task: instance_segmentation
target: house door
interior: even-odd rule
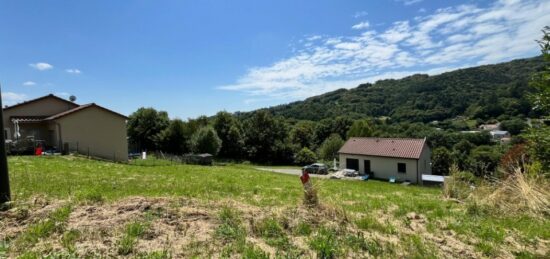
[[[352,159],[348,158],[347,160],[346,158],[346,169],[353,169],[359,171],[359,160],[357,159]]]
[[[371,173],[371,165],[370,160],[364,160],[364,173],[370,175]]]

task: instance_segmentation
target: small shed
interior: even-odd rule
[[[202,153],[204,154],[187,154],[183,155],[183,160],[184,162],[189,164],[204,165],[212,165],[213,163],[213,155],[206,153]]]

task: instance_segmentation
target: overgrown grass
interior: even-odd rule
[[[229,200],[262,207],[300,206],[303,198],[303,188],[297,176],[258,171],[251,165],[200,166],[173,164],[155,161],[151,164],[116,164],[66,156],[62,157],[9,157],[9,164],[13,197],[16,201],[24,201],[35,195],[87,203],[106,203],[130,196],[194,198],[204,202]],[[478,204],[463,204],[444,199],[441,189],[436,187],[406,186],[377,181],[339,181],[319,179],[312,179],[318,188],[321,203],[335,205],[342,208],[350,215],[359,214],[351,220],[361,229],[391,236],[399,236],[410,249],[424,249],[431,254],[433,247],[417,247],[421,242],[415,237],[401,237],[400,223],[407,226],[406,215],[411,212],[424,215],[427,221],[428,231],[439,235],[444,231],[454,231],[467,244],[472,238],[479,241],[472,243],[479,251],[487,256],[497,255],[507,233],[516,233],[520,243],[527,244],[535,239],[550,240],[550,221],[545,219],[495,213]],[[335,232],[336,238],[331,237],[333,229],[318,228],[307,222],[302,222],[292,229],[286,229],[277,218],[256,222],[256,235],[281,251],[287,247],[286,236],[293,235],[306,237],[310,245],[319,255],[336,256],[341,252],[337,244],[346,243],[351,249],[368,253],[372,255],[393,253],[390,249],[372,240]],[[226,256],[236,253],[247,254],[252,258],[261,258],[264,251],[246,241],[247,232],[238,210],[228,207],[222,209],[219,214],[220,225],[215,231],[215,237],[222,243]],[[36,222],[14,242],[0,244],[0,256],[7,246],[19,247],[23,244],[32,244],[56,231],[63,235],[63,244],[69,252],[78,238],[78,234],[55,228],[59,225],[48,223],[53,220],[63,222],[63,216],[58,218],[52,214],[48,219]],[[131,253],[139,236],[139,227],[128,226],[118,244],[121,254]],[[391,220],[379,219],[381,213]],[[528,252],[517,251],[523,255]],[[210,256],[203,253],[199,256]]]

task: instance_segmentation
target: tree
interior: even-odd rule
[[[303,147],[295,156],[295,160],[294,158],[295,163],[301,165],[305,165],[310,164],[316,162],[317,158],[315,153],[306,147]]]
[[[326,160],[332,160],[336,158],[337,158],[339,149],[341,148],[344,143],[343,139],[337,134],[333,134],[326,139],[324,140],[319,149],[319,155],[321,159]]]
[[[313,143],[314,133],[314,128],[315,126],[313,122],[309,121],[300,121],[294,126],[290,132],[290,135],[289,135],[291,143],[297,144],[299,148],[306,147],[311,148]]]
[[[439,175],[447,175],[449,174],[449,170],[453,162],[452,156],[450,151],[447,148],[443,147],[438,147],[433,150],[432,157],[432,169],[434,174]]]
[[[539,44],[545,63],[542,71],[534,74],[531,80],[530,85],[531,87],[535,88],[536,92],[531,97],[535,109],[543,110],[542,111],[547,114],[550,110],[550,26],[546,26],[542,31],[543,35],[542,39],[537,41]]]
[[[162,149],[167,152],[174,154],[183,154],[189,151],[188,147],[188,143],[189,137],[185,133],[185,124],[180,118],[172,120],[167,128],[161,132]]]
[[[190,142],[191,150],[195,153],[208,153],[213,155],[217,155],[221,147],[222,143],[221,139],[218,136],[215,130],[211,126],[207,126],[201,128],[195,132],[191,138]]]
[[[470,157],[468,159],[468,169],[473,172],[477,176],[486,176],[491,175],[494,173],[500,159],[501,155],[495,147],[491,146],[479,146],[472,150]]]
[[[286,144],[287,134],[287,129],[283,121],[279,118],[274,118],[271,114],[264,110],[261,110],[256,112],[244,122],[245,142],[248,156],[253,162],[268,163],[275,163],[280,162],[280,159],[285,160],[288,149]]]
[[[543,30],[544,37],[539,42],[545,63],[545,65],[542,71],[534,75],[530,83],[531,86],[536,89],[536,93],[530,97],[532,101],[535,109],[543,112],[545,116],[549,116],[550,106],[550,27],[546,26]],[[526,136],[526,137],[529,142],[529,147],[532,157],[536,160],[540,162],[545,170],[550,170],[550,127],[543,125],[539,128],[531,129]]]
[[[502,130],[506,130],[507,131],[512,135],[517,135],[521,133],[527,126],[526,122],[523,120],[518,118],[514,118],[516,119],[506,120],[501,122],[500,126]]]
[[[465,139],[463,139],[453,146],[453,149],[459,153],[462,154],[469,155],[470,152],[475,146],[467,140]]]
[[[231,114],[227,112],[223,111],[217,113],[214,119],[213,126],[216,132],[222,141],[222,146],[219,153],[220,156],[228,158],[240,158],[243,154],[244,144],[244,140],[241,123]]]
[[[157,111],[153,108],[146,108],[142,107],[128,117],[127,129],[130,142],[138,146],[140,150],[155,150],[159,148],[160,133],[169,126],[169,120],[167,112],[163,111]]]
[[[339,135],[343,139],[345,139],[347,133],[353,122],[350,118],[344,117],[338,117],[334,119],[324,119],[315,125],[314,142],[318,145],[332,134],[335,133]]]
[[[369,121],[367,120],[356,120],[352,125],[347,133],[347,137],[349,138],[354,137],[368,137],[372,136],[373,132],[373,128],[369,125]]]

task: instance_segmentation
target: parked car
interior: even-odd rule
[[[354,177],[359,175],[358,171],[353,169],[344,169],[343,172],[344,176],[350,177]]]
[[[325,164],[319,163],[313,163],[315,164],[308,165],[303,167],[303,171],[304,170],[310,174],[328,174],[328,168]]]

